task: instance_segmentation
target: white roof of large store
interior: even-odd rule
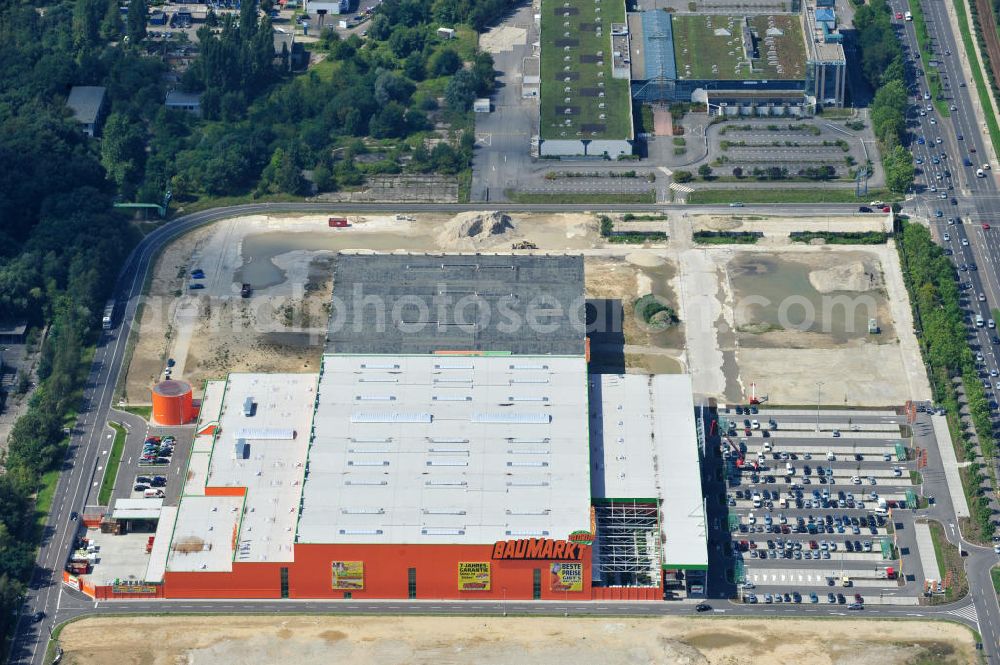
[[[297,540],[306,543],[485,543],[521,537],[565,538],[572,531],[589,527],[590,491],[588,473],[586,360],[581,356],[374,356],[328,355],[324,357]]]
[[[317,386],[316,374],[230,374],[226,382],[225,395],[218,413],[202,412],[199,430],[205,423],[219,421],[207,471],[194,474],[185,489],[179,506],[168,570],[230,570],[232,561],[251,562],[291,561],[297,515]],[[205,488],[246,488],[245,497],[206,495]],[[238,439],[247,443],[246,455],[238,457],[235,452]],[[257,405],[248,416],[243,409],[248,397]],[[234,528],[238,529],[235,553],[233,546]]]
[[[706,528],[694,403],[690,375],[592,375],[591,380],[594,399],[591,426],[592,466],[592,490],[594,499],[656,499],[660,501],[661,530],[663,535],[663,564],[668,567],[707,566]]]

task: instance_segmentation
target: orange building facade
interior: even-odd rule
[[[251,598],[350,599],[555,600],[591,599],[591,548],[589,544],[547,539],[524,539],[499,542],[491,545],[391,545],[297,544],[294,561],[286,563],[234,563],[231,572],[166,572],[163,593],[167,598]]]

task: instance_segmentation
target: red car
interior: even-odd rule
[[[990,225],[987,223],[983,223],[982,226],[983,230],[988,230],[990,229]]]
[[[898,20],[902,20],[903,18],[903,14],[900,12],[896,12],[895,17]]]
[[[884,206],[882,209],[882,212],[885,213],[889,213],[891,210],[892,209],[888,206]]]

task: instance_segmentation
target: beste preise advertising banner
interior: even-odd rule
[[[489,591],[491,586],[491,574],[489,562],[458,562],[458,591]]]
[[[583,590],[583,567],[582,563],[574,563],[554,562],[550,564],[550,589],[553,591],[578,592]]]
[[[364,589],[364,561],[334,561],[331,563],[332,573],[332,589],[337,590],[345,590],[347,591]]]

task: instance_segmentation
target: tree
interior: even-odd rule
[[[318,192],[326,192],[334,190],[336,186],[332,171],[324,164],[318,164],[313,171],[313,181]]]
[[[120,113],[112,113],[105,124],[101,147],[101,162],[108,175],[108,179],[112,181],[120,188],[137,182],[141,173],[145,154],[145,142],[141,126]]]
[[[72,27],[73,47],[79,51],[89,49],[97,43],[99,32],[99,24],[105,13],[104,9],[98,0],[77,0],[73,6]]]
[[[690,182],[695,178],[691,172],[684,170],[678,170],[673,172],[673,180],[678,183],[685,183]]]
[[[133,45],[139,44],[146,38],[147,16],[148,12],[146,0],[130,0],[128,11],[126,24],[128,40]]]
[[[108,41],[112,41],[117,39],[121,36],[123,29],[123,25],[118,0],[108,0],[104,16],[101,22],[99,31],[101,39]]]
[[[376,101],[381,105],[384,105],[391,101],[397,101],[403,104],[407,104],[415,89],[414,84],[402,77],[390,71],[383,71],[378,76],[375,81],[373,93]]]
[[[898,193],[904,193],[912,186],[915,173],[912,154],[902,146],[896,145],[883,160],[883,165],[885,173],[886,186],[892,191]]]
[[[430,69],[431,75],[435,77],[448,76],[453,74],[462,68],[462,61],[458,54],[453,49],[447,48],[435,54],[430,61]]]
[[[737,166],[732,169],[732,173],[734,177],[738,178],[742,178],[744,174],[744,171],[742,167]]]
[[[698,169],[698,173],[701,178],[706,180],[710,178],[712,174],[712,168],[707,164],[702,164]]]
[[[247,42],[251,40],[256,33],[258,28],[258,0],[243,0],[240,7],[239,20],[238,26],[241,39]],[[268,35],[269,39],[272,37]]]
[[[470,109],[475,98],[476,88],[476,83],[475,76],[470,70],[463,70],[456,73],[449,81],[445,90],[445,99],[449,108],[456,111],[465,111]]]
[[[369,121],[369,130],[372,136],[376,138],[392,138],[404,136],[407,128],[405,118],[405,109],[399,103],[392,101],[383,106],[373,118]]]
[[[494,60],[491,54],[484,52],[480,52],[475,55],[472,68],[477,80],[477,93],[482,96],[489,96],[495,89],[495,84],[496,72],[494,68]]]
[[[426,76],[425,66],[426,60],[421,52],[413,52],[404,59],[403,66],[403,72],[406,77],[414,81],[422,81]]]
[[[262,189],[273,192],[281,192],[291,194],[299,194],[303,190],[305,182],[300,170],[289,153],[283,149],[279,147],[274,152],[270,161],[261,176]]]

